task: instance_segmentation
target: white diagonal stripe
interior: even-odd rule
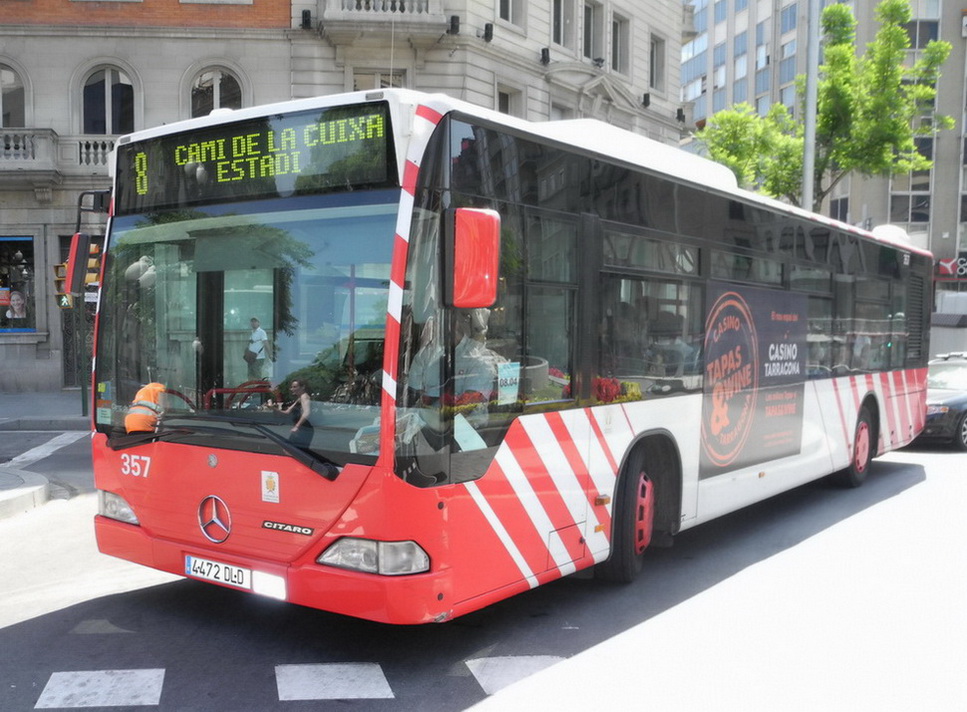
[[[535,588],[538,584],[537,579],[527,563],[524,557],[488,502],[480,491],[475,482],[466,482],[465,486],[469,494],[491,526],[512,559],[531,588]]]
[[[526,512],[535,530],[547,542],[548,552],[563,576],[573,573],[576,569],[568,552],[538,496],[533,489],[531,483],[509,448],[500,448],[495,458],[515,492],[520,503]]]
[[[19,455],[8,462],[5,466],[15,469],[21,469],[27,466],[52,455],[55,451],[80,439],[90,434],[85,431],[72,431],[62,433],[53,438],[48,442],[33,448]]]

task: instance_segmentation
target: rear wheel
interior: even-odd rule
[[[621,478],[613,511],[611,553],[609,559],[598,566],[597,575],[605,580],[626,583],[633,581],[641,571],[643,564],[643,554],[652,539],[655,505],[655,489],[653,481],[648,477],[644,469],[643,457],[640,452],[633,455]]]
[[[875,452],[875,431],[872,417],[867,407],[862,407],[858,415],[854,433],[853,450],[849,466],[837,474],[837,481],[841,484],[848,487],[859,487],[865,480]]]

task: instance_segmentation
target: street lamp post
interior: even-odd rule
[[[803,176],[802,181],[802,208],[809,210],[813,210],[815,178],[815,144],[817,117],[817,95],[820,31],[819,33],[820,13],[820,0],[808,0],[807,58],[805,98]]]

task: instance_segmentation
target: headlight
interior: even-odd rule
[[[944,405],[928,405],[926,411],[926,415],[932,415],[945,414],[949,411],[949,407]]]
[[[132,508],[123,498],[116,494],[108,491],[98,490],[98,513],[103,516],[120,521],[132,524],[139,525],[139,521]]]
[[[391,576],[421,573],[429,570],[429,558],[425,551],[413,541],[386,542],[354,538],[344,538],[337,541],[317,558],[317,563],[364,572]]]

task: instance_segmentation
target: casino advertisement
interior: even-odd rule
[[[705,371],[701,438],[700,479],[709,478],[762,462],[799,453],[801,448],[807,347],[807,300],[805,295],[757,288],[711,283],[708,290],[705,332]]]

